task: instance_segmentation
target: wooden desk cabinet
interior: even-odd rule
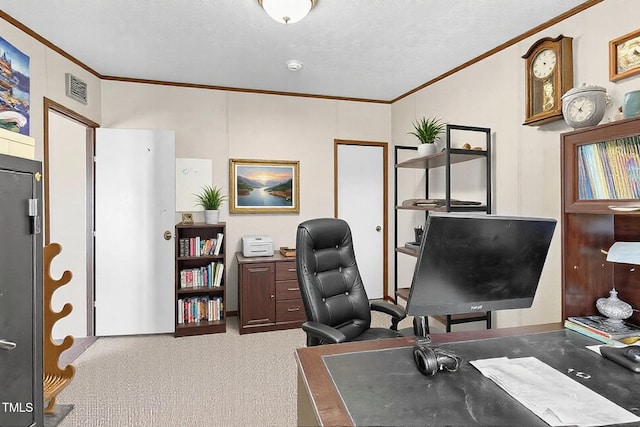
[[[244,257],[239,251],[236,255],[238,266],[238,321],[240,334],[297,328],[306,320],[306,316],[303,305],[297,280],[295,259],[282,256],[278,254],[270,257]]]
[[[598,314],[595,307],[596,300],[601,297],[607,297],[612,287],[616,288],[621,299],[636,307],[640,304],[640,277],[633,266],[625,264],[606,262],[606,252],[615,241],[640,241],[640,191],[637,165],[640,158],[640,116],[562,134],[561,139],[562,188],[563,298],[563,318]],[[631,320],[635,323],[640,322],[640,313],[635,312]]]

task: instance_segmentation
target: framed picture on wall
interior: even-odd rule
[[[640,29],[610,41],[609,46],[609,59],[610,81],[615,81],[629,77],[636,74],[640,73]]]
[[[230,159],[229,167],[230,179],[230,213],[296,213],[300,212],[299,199],[299,161],[236,159]]]

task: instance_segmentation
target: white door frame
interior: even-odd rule
[[[381,171],[383,184],[383,202],[381,207],[383,222],[382,226],[383,240],[383,249],[382,247],[383,258],[382,262],[383,268],[383,297],[387,300],[394,301],[394,299],[388,295],[388,216],[387,212],[388,200],[388,143],[383,142],[334,139],[334,217],[338,217],[339,206],[338,205],[338,191],[339,187],[338,176],[338,145],[347,145],[369,147],[381,147],[383,156],[383,166]]]
[[[51,219],[50,203],[49,172],[50,166],[49,161],[49,113],[54,112],[85,127],[86,131],[86,145],[87,149],[86,158],[87,162],[86,185],[86,303],[87,310],[86,317],[86,337],[95,337],[94,310],[94,279],[95,253],[93,232],[94,226],[94,164],[93,160],[95,145],[95,131],[100,125],[68,108],[45,97],[44,102],[44,110],[43,126],[44,124],[43,153],[44,157],[43,166],[44,184],[43,182],[44,202],[44,245],[50,244]]]

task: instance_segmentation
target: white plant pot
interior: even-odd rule
[[[434,154],[436,151],[436,145],[433,143],[423,143],[419,145],[418,146],[418,156],[421,157]]]
[[[219,221],[219,217],[220,211],[218,210],[205,210],[204,213],[205,223],[208,224],[217,224]]]

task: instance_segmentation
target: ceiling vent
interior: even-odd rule
[[[87,84],[83,81],[77,77],[69,73],[65,73],[66,91],[66,95],[71,98],[76,100],[86,105],[87,103]]]

